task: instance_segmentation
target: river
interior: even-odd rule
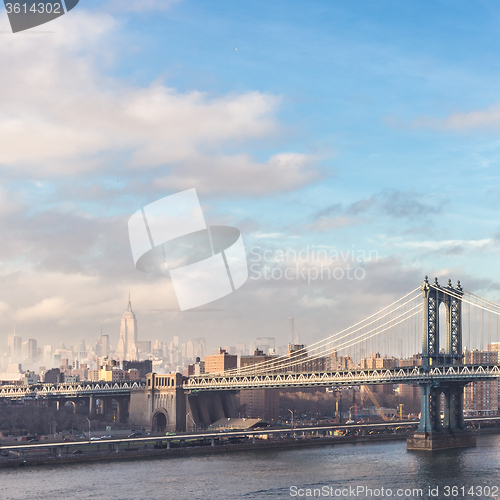
[[[400,499],[429,498],[500,498],[500,435],[484,435],[478,437],[478,448],[444,451],[432,454],[407,452],[404,441],[338,445],[291,449],[239,451],[218,455],[206,455],[105,463],[88,463],[77,465],[7,469],[0,470],[0,500],[93,500],[97,499],[128,500],[210,500],[312,498],[343,498],[396,498]],[[446,486],[458,488],[448,490]]]

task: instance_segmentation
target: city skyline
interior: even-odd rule
[[[122,316],[118,337],[115,342],[114,334],[111,341],[109,334],[105,334],[101,327],[100,338],[88,341],[77,339],[66,343],[62,341],[56,346],[49,344],[38,344],[37,339],[25,339],[15,331],[7,337],[3,359],[3,370],[9,372],[8,367],[17,364],[23,365],[23,371],[35,370],[37,374],[41,365],[46,369],[57,368],[65,359],[71,363],[84,362],[98,366],[101,358],[132,361],[162,358],[167,358],[167,366],[156,364],[155,369],[161,373],[166,373],[187,367],[187,363],[194,362],[198,357],[204,359],[206,354],[214,353],[219,349],[215,345],[207,349],[204,337],[192,338],[183,343],[176,334],[171,341],[163,342],[158,339],[146,339],[138,337],[138,322],[132,307],[130,293],[126,309]],[[258,337],[248,342],[234,342],[233,346],[223,345],[231,354],[244,355],[252,354],[257,350],[263,350],[266,354],[281,355],[286,353],[287,343],[277,346],[275,337]],[[294,338],[299,342],[298,335]],[[293,320],[290,316],[287,321]],[[2,368],[0,363],[0,373]]]
[[[498,5],[490,3],[458,8],[449,2],[421,5],[361,2],[359,19],[343,4],[312,1],[304,11],[298,3],[205,3],[197,1],[153,2],[125,9],[116,3],[88,0],[68,15],[50,22],[52,34],[6,36],[0,54],[4,63],[3,86],[0,149],[0,223],[5,236],[0,255],[4,287],[0,294],[0,333],[5,339],[15,326],[25,336],[37,335],[41,343],[59,341],[69,335],[81,338],[114,325],[121,316],[124,291],[130,288],[145,331],[165,341],[173,334],[189,337],[186,332],[199,331],[213,344],[228,344],[236,331],[241,339],[287,335],[286,317],[294,315],[303,342],[310,343],[355,322],[402,293],[425,275],[462,280],[465,287],[498,302],[498,193],[495,65],[487,64],[498,44],[493,18],[500,14]],[[177,313],[179,309],[170,279],[136,272],[130,250],[126,224],[131,215],[158,198],[195,187],[208,223],[240,228],[249,260],[250,278],[242,288],[210,305],[211,310]],[[337,274],[312,280],[323,264]],[[26,149],[25,137],[44,137]],[[8,29],[7,15],[0,13],[0,29]],[[41,78],[24,78],[27,66]],[[280,254],[297,255],[281,262]],[[358,275],[348,279],[348,266]],[[64,148],[52,140],[62,137]],[[475,21],[462,25],[463,16]]]
[[[0,280],[0,470],[5,498],[70,496],[76,500],[91,497],[236,499],[329,497],[398,498],[490,497],[499,492],[494,471],[500,468],[500,247],[500,99],[499,95],[500,3],[495,1],[305,0],[39,0],[19,3],[6,1],[0,7]]]

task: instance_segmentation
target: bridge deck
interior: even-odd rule
[[[486,365],[470,364],[431,367],[427,369],[423,367],[405,367],[385,369],[340,371],[334,372],[317,372],[254,374],[239,375],[209,374],[186,378],[182,387],[188,391],[212,391],[269,388],[348,386],[383,384],[403,384],[433,382],[442,382],[454,380],[470,381],[487,380],[500,378],[500,365]],[[146,388],[145,382],[83,382],[68,384],[38,384],[27,386],[0,386],[0,398],[21,398],[80,397],[114,395],[128,395],[132,391]]]
[[[430,367],[403,367],[386,369],[364,370],[355,370],[331,372],[284,373],[235,375],[211,374],[190,377],[184,385],[184,389],[205,391],[218,390],[232,390],[262,388],[270,388],[344,386],[384,384],[400,384],[419,383],[457,380],[470,381],[495,379],[500,377],[500,367],[496,365],[454,365]]]

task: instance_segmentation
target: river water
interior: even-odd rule
[[[241,451],[218,455],[208,455],[106,463],[92,463],[77,465],[7,469],[0,469],[0,500],[7,500],[85,500],[89,499],[132,500],[208,500],[318,498],[392,498],[404,499],[429,498],[464,498],[471,499],[500,498],[500,435],[484,435],[479,437],[477,448],[444,451],[433,454],[406,452],[404,441],[339,445],[292,449]],[[458,488],[447,490],[446,486]]]

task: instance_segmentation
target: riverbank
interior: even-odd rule
[[[173,448],[158,448],[139,446],[118,451],[110,449],[96,452],[83,452],[79,454],[73,454],[71,444],[67,448],[67,452],[58,456],[51,455],[39,456],[24,456],[0,459],[0,468],[27,467],[80,464],[86,462],[101,462],[183,457],[191,455],[223,454],[237,452],[246,452],[251,450],[278,449],[318,446],[327,446],[347,444],[383,442],[390,441],[405,441],[412,433],[400,433],[398,434],[381,434],[358,436],[316,436],[303,438],[274,440],[268,439],[258,439],[254,441],[226,444],[188,446]],[[475,430],[475,434],[500,434],[500,429]]]

